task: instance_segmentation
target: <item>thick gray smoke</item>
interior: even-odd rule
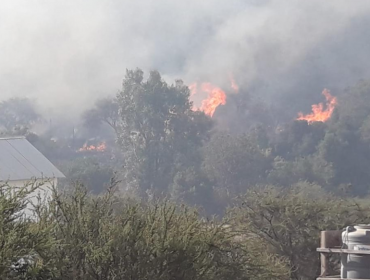
[[[261,1],[232,0],[228,1],[196,0],[178,1],[170,0],[142,1],[116,0],[1,0],[0,5],[0,100],[15,96],[25,96],[37,99],[47,114],[59,113],[77,116],[98,97],[113,94],[119,90],[126,68],[158,69],[169,82],[182,77],[186,82],[199,81],[210,81],[222,87],[228,86],[230,72],[244,89],[257,96],[295,110],[309,110],[311,104],[322,100],[321,91],[324,87],[338,90],[362,78],[370,78],[368,53],[370,48],[370,0],[359,0]]]

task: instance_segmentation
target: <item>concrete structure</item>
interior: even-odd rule
[[[19,137],[15,138],[0,138],[0,184],[15,189],[25,187],[31,188],[37,185],[40,187],[27,198],[31,203],[28,205],[26,213],[31,213],[32,203],[37,203],[40,196],[43,199],[47,199],[51,193],[50,188],[57,185],[58,178],[64,178],[64,175],[24,137]]]

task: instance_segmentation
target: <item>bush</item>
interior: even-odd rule
[[[38,254],[42,255],[44,250],[49,248],[51,244],[48,234],[43,228],[34,232],[34,222],[24,214],[28,203],[28,198],[40,185],[35,182],[31,182],[21,188],[15,190],[5,183],[0,186],[0,279],[43,279],[38,276],[39,267],[37,260]]]
[[[108,189],[106,194],[99,196],[89,195],[83,186],[77,185],[72,193],[58,194],[54,189],[54,198],[47,204],[39,204],[35,209],[33,220],[11,220],[4,224],[3,230],[19,226],[17,235],[2,236],[23,249],[8,260],[14,260],[23,255],[33,255],[32,263],[21,272],[10,277],[8,272],[0,271],[0,278],[13,279],[70,279],[164,279],[194,280],[219,279],[286,279],[287,270],[284,262],[265,252],[256,251],[256,246],[236,239],[235,232],[215,221],[205,221],[199,218],[197,211],[183,206],[176,206],[167,201],[144,205],[134,201],[124,200],[113,193],[114,187]],[[8,200],[4,196],[0,215],[6,215]],[[12,261],[1,263],[8,271]]]
[[[280,188],[272,186],[262,187],[251,190],[244,196],[240,197],[237,206],[230,210],[229,215],[233,221],[235,229],[255,242],[262,243],[265,250],[278,255],[287,259],[291,268],[290,279],[315,279],[319,274],[320,267],[319,260],[319,254],[315,251],[319,243],[320,231],[341,229],[348,225],[370,222],[370,208],[360,200],[345,200],[326,193],[319,186],[303,182],[301,182],[290,188]]]
[[[115,176],[114,169],[110,165],[101,163],[97,158],[93,157],[86,157],[82,158],[77,158],[72,161],[66,161],[59,165],[60,169],[65,175],[69,183],[78,181],[88,187],[91,192],[95,194],[105,193],[104,192],[109,185],[111,180]]]

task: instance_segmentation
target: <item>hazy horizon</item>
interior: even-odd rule
[[[195,81],[209,81],[220,87],[228,85],[230,72],[245,91],[253,90],[252,94],[283,106],[291,107],[287,102],[295,104],[294,111],[309,109],[312,103],[322,100],[321,91],[325,87],[336,90],[350,85],[360,79],[369,77],[369,62],[365,59],[370,43],[370,32],[366,26],[370,21],[370,2],[365,0],[352,2],[344,1],[250,1],[234,0],[220,3],[215,1],[172,1],[168,0],[150,1],[102,1],[92,0],[60,1],[25,0],[13,1],[3,0],[0,4],[0,45],[2,52],[0,60],[0,100],[18,96],[36,99],[46,115],[60,114],[64,115],[68,107],[68,116],[74,117],[93,104],[96,99],[119,91],[126,70],[138,67],[146,71],[156,68],[170,84],[179,77],[187,83]]]

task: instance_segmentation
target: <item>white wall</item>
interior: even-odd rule
[[[26,216],[30,217],[33,215],[33,211],[31,211],[35,208],[31,205],[36,205],[39,201],[39,196],[42,200],[46,201],[51,198],[52,191],[51,193],[51,191],[52,187],[57,186],[57,180],[58,179],[54,178],[52,179],[48,179],[26,180],[8,181],[6,184],[10,187],[11,187],[15,189],[19,189],[25,187],[26,185],[28,189],[32,188],[34,186],[39,186],[34,192],[28,195],[27,199],[29,202],[25,211]]]

